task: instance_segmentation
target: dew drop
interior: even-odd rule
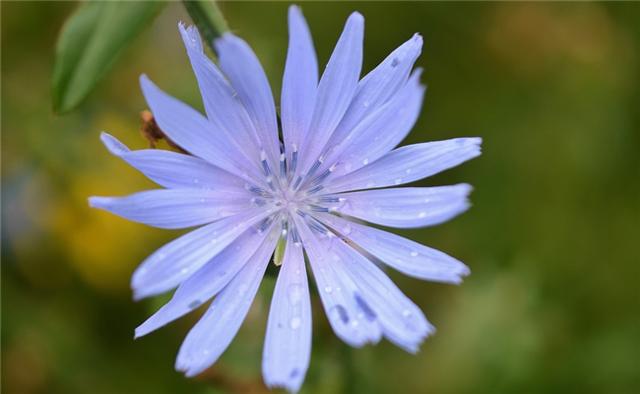
[[[298,329],[300,327],[301,323],[301,319],[298,317],[293,317],[290,321],[290,328],[294,330]]]
[[[397,59],[399,58],[393,58],[391,63],[391,67],[395,67],[401,62]]]
[[[326,293],[330,294],[330,292],[331,294],[333,290],[331,286],[326,286],[324,289]]]
[[[407,309],[404,309],[402,313],[403,317],[407,318],[411,317],[412,313]]]
[[[297,284],[290,284],[288,288],[288,296],[290,304],[295,305],[299,303],[302,298],[303,294],[303,289],[301,285]]]
[[[202,303],[198,300],[195,300],[193,301],[187,306],[191,309],[193,309],[199,306]]]
[[[418,215],[419,218],[424,218],[426,216],[426,212],[422,211],[424,212],[420,212]]]
[[[363,165],[367,165],[369,162],[368,158],[364,158],[366,159],[363,159],[362,163]]]
[[[409,254],[413,257],[414,257],[418,256],[418,253],[414,251],[413,251]]]
[[[396,178],[394,182],[397,186],[398,185],[402,183],[402,178],[398,178],[397,179]]]
[[[190,271],[186,268],[184,268],[180,270],[181,274],[185,274],[189,272]]]

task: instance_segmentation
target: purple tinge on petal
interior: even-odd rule
[[[302,384],[310,361],[312,325],[310,298],[302,246],[299,242],[294,242],[289,232],[282,264],[273,295],[269,316],[265,340],[262,367],[265,384],[269,387],[282,387],[292,392],[297,392]]]
[[[300,9],[296,6],[290,6],[289,11],[289,44],[282,84],[281,99],[281,117],[283,137],[288,163],[292,163],[294,150],[299,148],[307,132],[315,106],[318,80],[318,68],[315,51],[309,30]]]
[[[258,231],[253,228],[248,229],[232,243],[183,282],[178,287],[171,300],[157,311],[136,329],[136,338],[147,334],[175,320],[206,302],[224,288],[229,282],[245,265],[250,260],[257,260],[266,252],[258,250],[261,246],[268,249],[271,244],[267,237],[271,231],[272,224],[270,228],[264,231]]]
[[[254,170],[259,169],[258,160],[260,156],[259,141],[255,128],[244,106],[240,100],[238,94],[228,82],[215,64],[207,57],[203,51],[200,37],[195,27],[186,27],[180,23],[180,31],[199,86],[208,120],[214,125],[214,129],[226,140],[225,146],[234,152],[236,165],[245,166]],[[244,157],[249,164],[248,166],[239,158]]]
[[[389,266],[407,275],[420,279],[439,282],[457,284],[462,283],[462,278],[470,273],[469,269],[466,265],[454,258],[442,252],[397,235],[368,226],[363,225],[329,214],[319,214],[320,220],[335,231],[353,242],[359,247]]]
[[[391,227],[406,228],[430,226],[442,223],[460,214],[468,209],[469,203],[467,198],[472,189],[467,183],[450,186],[430,187],[415,187],[380,189],[338,194],[334,196],[339,201],[331,205],[330,209],[339,213],[355,217],[369,222]]]
[[[91,207],[103,209],[126,219],[159,228],[172,229],[186,228],[201,225],[242,212],[251,207],[251,197],[247,191],[240,189],[237,193],[197,189],[162,189],[139,192],[125,197],[89,197],[89,203]]]
[[[120,141],[107,133],[102,132],[100,138],[110,152],[141,172],[147,177],[159,185],[168,188],[180,189],[191,188],[197,189],[234,190],[239,190],[243,188],[245,183],[241,178],[221,169],[198,157],[159,149],[147,149],[132,151]]]
[[[134,291],[134,298],[139,299],[163,293],[177,286],[220,252],[247,229],[267,217],[271,213],[249,210],[240,214],[225,218],[188,233],[163,246],[146,259],[136,270],[133,275],[131,284]]]
[[[319,83],[315,106],[307,139],[303,143],[299,173],[305,174],[316,160],[347,109],[356,91],[362,65],[362,52],[364,28],[364,18],[357,12],[350,15]]]
[[[299,218],[295,218],[296,226],[299,230],[316,282],[322,303],[332,328],[336,335],[346,343],[354,347],[361,347],[368,343],[378,343],[382,336],[382,330],[376,320],[371,317],[354,296],[357,292],[357,286],[349,276],[342,275],[338,268],[341,263],[336,260],[336,256],[331,250],[330,242],[325,239],[326,235],[318,236]]]
[[[176,362],[176,369],[184,372],[187,377],[195,376],[213,364],[226,349],[237,333],[252,303],[272,254],[277,241],[278,231],[273,231],[269,236],[269,241],[264,244],[255,255],[216,297],[205,314],[191,330],[185,339],[180,349]]]
[[[231,33],[226,33],[215,41],[220,67],[230,81],[247,111],[253,121],[261,145],[271,160],[271,165],[275,167],[279,161],[280,150],[275,106],[269,82],[259,61],[251,48],[245,41]]]
[[[378,188],[407,183],[427,177],[456,166],[468,160],[480,155],[481,138],[458,138],[454,139],[403,146],[388,153],[373,163],[369,163],[358,170],[327,182],[325,189],[328,192],[338,192],[363,189]]]

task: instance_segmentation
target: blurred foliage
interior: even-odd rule
[[[640,234],[640,8],[637,3],[357,3],[303,3],[321,61],[326,62],[348,12],[357,9],[366,16],[365,70],[369,70],[390,51],[417,31],[425,37],[424,53],[419,62],[429,89],[423,113],[407,143],[475,135],[484,137],[484,156],[420,184],[473,183],[473,208],[458,219],[438,227],[402,233],[467,261],[473,272],[461,287],[425,283],[390,273],[394,280],[420,305],[439,330],[414,357],[387,343],[352,351],[332,334],[318,301],[314,300],[313,356],[303,393],[351,393],[427,392],[440,393],[636,393],[640,391],[640,298],[638,294],[640,259],[636,245]],[[201,109],[198,92],[175,24],[189,19],[180,3],[172,3],[128,48],[82,109],[63,117],[51,113],[50,90],[56,36],[76,5],[64,2],[2,2],[2,387],[6,393],[197,393],[262,392],[260,357],[273,280],[268,277],[238,337],[216,365],[197,379],[186,379],[172,369],[179,342],[197,318],[194,314],[134,343],[132,330],[161,303],[159,299],[133,304],[127,282],[135,264],[178,233],[147,228],[87,207],[87,195],[122,195],[154,186],[103,149],[97,135],[105,129],[135,148],[144,147],[137,114],[146,107],[136,83],[143,71],[168,91]],[[222,3],[222,8],[232,30],[247,39],[259,55],[278,95],[286,50],[286,3]]]
[[[56,112],[65,113],[79,104],[116,61],[120,52],[134,39],[165,3],[153,0],[128,2],[108,1],[89,1],[82,4],[66,22],[60,34],[56,47],[52,86],[53,107]]]

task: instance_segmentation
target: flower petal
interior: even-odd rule
[[[252,303],[278,239],[278,232],[274,231],[269,235],[269,239],[259,250],[256,254],[242,269],[220,293],[214,300],[205,314],[191,330],[185,339],[180,349],[176,362],[176,369],[184,372],[187,377],[195,376],[213,364],[226,349],[237,333]]]
[[[360,122],[344,140],[340,143],[341,147],[337,147],[337,151],[343,151],[336,159],[338,164],[332,176],[339,176],[356,170],[364,166],[368,162],[373,162],[394,148],[403,140],[413,127],[420,113],[425,89],[420,83],[419,79],[421,70],[417,70],[401,90],[391,99],[377,110]],[[327,160],[330,164],[333,160]]]
[[[265,384],[269,387],[282,387],[291,392],[297,392],[302,384],[310,361],[312,325],[310,298],[302,246],[299,242],[294,242],[289,232],[282,264],[273,294],[265,339],[262,367]]]
[[[341,275],[335,255],[331,250],[331,243],[327,242],[325,234],[318,235],[313,233],[304,221],[296,216],[296,228],[300,230],[300,235],[311,266],[321,299],[330,324],[338,337],[351,346],[360,347],[368,343],[377,343],[381,338],[382,333],[381,328],[376,320],[371,317],[353,295],[357,292],[357,285],[347,276]]]
[[[422,37],[416,33],[413,37],[395,50],[359,82],[356,94],[348,109],[331,138],[331,142],[327,145],[333,150],[327,157],[337,157],[345,146],[339,145],[342,141],[354,139],[349,137],[355,130],[359,123],[394,97],[403,85],[405,85],[411,69],[421,52],[422,44]],[[331,164],[333,160],[326,160]]]
[[[281,117],[283,138],[288,162],[292,163],[292,152],[300,147],[311,121],[316,100],[318,77],[318,67],[313,43],[308,27],[299,7],[290,5],[288,14],[289,26],[289,43],[282,85],[281,98]]]
[[[306,174],[310,167],[318,158],[326,143],[345,113],[355,93],[362,65],[362,55],[364,20],[361,14],[354,12],[349,17],[319,83],[315,106],[307,138],[303,145],[300,166],[301,173]]]
[[[215,166],[204,160],[194,156],[158,149],[147,149],[132,151],[113,136],[103,132],[100,137],[107,148],[112,154],[122,159],[159,185],[168,188],[202,188],[220,190],[239,190],[243,188],[245,183],[242,179],[230,173]]]
[[[370,222],[386,226],[404,228],[431,226],[442,223],[454,217],[468,209],[469,205],[467,198],[472,189],[469,184],[460,184],[451,186],[431,187],[415,187],[369,190],[333,195],[340,201],[331,205],[330,210],[358,218]]]
[[[247,178],[243,174],[248,171],[243,164],[243,156],[230,148],[231,144],[227,142],[223,133],[216,132],[216,126],[211,123],[197,111],[159,89],[146,75],[141,75],[140,80],[141,89],[158,125],[162,131],[168,135],[171,140],[184,149],[216,166],[242,177]]]
[[[261,145],[271,159],[271,163],[274,167],[279,162],[280,150],[278,135],[278,128],[274,101],[269,82],[259,61],[251,48],[245,41],[231,33],[226,33],[220,38],[214,41],[219,60],[220,67],[232,84],[253,122]]]
[[[197,30],[194,26],[186,27],[180,23],[179,28],[200,89],[208,119],[220,133],[224,135],[230,143],[227,148],[232,147],[242,155],[252,164],[251,168],[259,169],[257,157],[260,158],[259,140],[254,126],[238,95],[230,85],[218,68],[204,53],[201,40]]]
[[[220,252],[248,228],[268,216],[270,212],[257,212],[253,210],[225,218],[188,233],[163,246],[146,259],[136,270],[132,277],[132,287],[134,291],[134,298],[139,299],[162,293],[171,289],[178,285]]]
[[[421,244],[391,233],[368,226],[363,225],[329,214],[319,214],[320,220],[331,228],[356,244],[361,248],[391,267],[407,275],[420,279],[439,282],[458,284],[462,282],[462,278],[470,273],[469,268],[461,262],[435,249],[427,247]]]
[[[337,237],[332,237],[330,247],[332,252],[337,259],[333,265],[339,275],[349,277],[357,286],[358,292],[352,294],[367,316],[379,322],[385,337],[395,344],[412,353],[416,352],[421,342],[429,335],[434,332],[434,327],[429,323],[420,309],[398,289],[392,281],[373,263]]]
[[[89,203],[91,207],[103,209],[129,220],[160,228],[171,229],[177,229],[191,227],[209,223],[221,218],[226,217],[242,212],[251,207],[251,198],[245,190],[235,193],[214,191],[201,189],[161,189],[140,192],[124,197],[89,197]]]
[[[223,289],[229,282],[245,265],[250,259],[255,260],[265,253],[260,248],[269,248],[271,244],[265,240],[272,229],[261,231],[250,228],[222,251],[187,279],[181,283],[170,301],[163,306],[136,329],[136,338],[147,334],[186,314],[210,299]]]
[[[388,153],[374,162],[363,167],[358,170],[327,182],[326,192],[337,192],[362,189],[378,188],[412,182],[435,174],[458,165],[465,161],[480,155],[481,138],[457,138],[454,139],[403,146]]]

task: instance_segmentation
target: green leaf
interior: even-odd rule
[[[60,34],[56,48],[52,91],[53,107],[56,112],[63,113],[75,108],[91,91],[97,83],[107,72],[120,54],[153,18],[165,3],[158,1],[134,1],[130,2],[110,1],[88,1],[80,6],[76,12],[67,20]]]
[[[214,53],[215,53],[215,49],[213,46],[213,41],[224,33],[229,30],[221,12],[213,0],[182,0],[185,8],[203,37]]]

